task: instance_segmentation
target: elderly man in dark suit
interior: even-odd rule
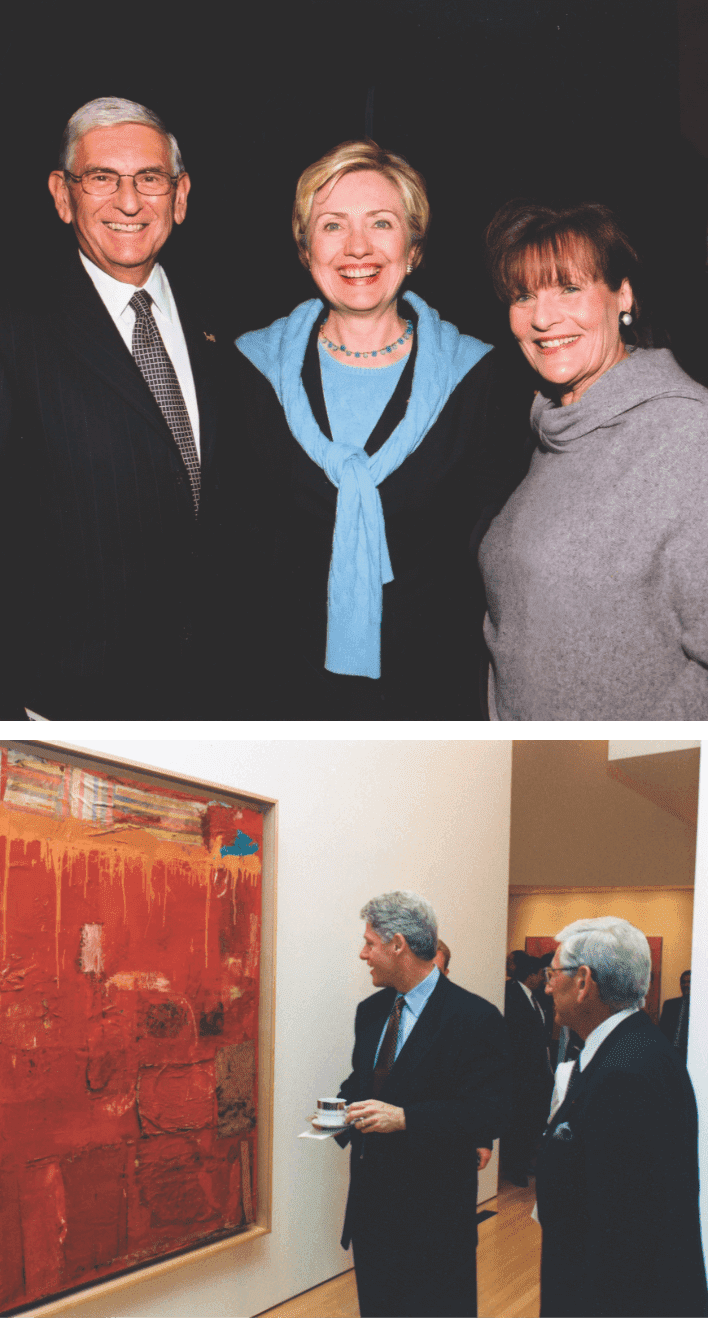
[[[708,1314],[708,1297],[700,1234],[698,1194],[697,1113],[690,1078],[675,1051],[641,1008],[650,982],[651,960],[646,937],[624,919],[606,917],[576,921],[556,935],[559,942],[548,976],[557,1022],[573,1028],[585,1042],[544,1138],[537,1168],[538,1215],[543,1229],[541,1276],[541,1318],[694,1318]]]
[[[73,227],[78,244],[64,270],[30,273],[0,311],[0,513],[4,546],[5,627],[0,656],[3,717],[84,718],[180,718],[207,713],[207,685],[197,655],[209,618],[209,593],[217,542],[216,481],[219,442],[228,437],[231,345],[197,295],[167,276],[157,259],[174,225],[184,221],[190,184],[175,140],[152,110],[129,101],[103,97],[80,108],[69,121],[49,185],[60,219]]]
[[[553,1088],[553,1076],[549,1054],[549,1035],[544,1014],[534,992],[544,979],[541,961],[520,950],[514,953],[510,979],[506,983],[504,1016],[512,1055],[513,1076],[511,1113],[507,1129],[502,1134],[500,1149],[502,1172],[507,1179],[519,1186],[527,1186],[537,1147],[548,1116]]]
[[[437,923],[430,903],[410,892],[397,891],[372,900],[360,912],[366,923],[361,959],[368,963],[373,985],[381,991],[365,999],[357,1009],[352,1073],[340,1089],[350,1105],[347,1120],[351,1128],[351,1182],[342,1242],[345,1249],[352,1241],[361,1315],[412,1318],[470,1318],[476,1314],[476,1210],[478,1165],[486,1162],[505,1115],[508,1081],[508,1060],[503,1020],[494,1006],[448,980],[436,967]]]

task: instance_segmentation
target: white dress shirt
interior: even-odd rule
[[[189,356],[176,305],[165,273],[159,264],[155,265],[143,289],[152,296],[152,311],[165,347],[174,367],[191,423],[198,454],[200,454],[199,416],[195,389]],[[80,259],[109,313],[125,344],[132,355],[132,336],[136,312],[128,305],[138,287],[117,280],[99,268],[80,251]]]

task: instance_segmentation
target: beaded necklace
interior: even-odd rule
[[[327,339],[324,333],[324,322],[320,329],[320,337],[323,344],[331,350],[344,353],[344,355],[356,358],[374,358],[385,353],[391,353],[396,347],[405,343],[413,335],[413,325],[410,318],[407,322],[406,333],[391,344],[374,351],[366,352],[354,352],[347,349],[344,344],[338,345]]]

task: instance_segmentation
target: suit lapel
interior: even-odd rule
[[[77,256],[65,273],[60,292],[60,330],[63,345],[82,361],[87,368],[99,376],[147,421],[151,424],[167,443],[176,448],[174,438],[132,355],[126,346],[91,280]]]
[[[395,1062],[381,1097],[385,1097],[389,1086],[396,1087],[402,1082],[417,1068],[432,1046],[438,1034],[449,987],[446,977],[441,974],[433,992],[413,1027]]]
[[[396,997],[396,993],[393,989],[388,991],[386,997],[382,995],[379,1000],[380,1008],[375,1016],[363,1027],[361,1039],[361,1071],[364,1076],[373,1074],[376,1052],[380,1038]]]
[[[217,350],[216,337],[218,330],[201,312],[179,281],[174,281],[170,276],[170,285],[177,308],[189,355],[199,411],[202,482],[212,460],[217,423],[216,418],[216,404],[210,382],[213,377]]]
[[[594,1074],[601,1065],[603,1060],[610,1048],[615,1045],[622,1034],[630,1033],[638,1028],[642,1028],[641,1013],[635,1013],[622,1021],[602,1042],[587,1065],[581,1072],[571,1094],[566,1096],[549,1124],[548,1130],[553,1130],[557,1124],[568,1119],[568,1116],[583,1094]]]

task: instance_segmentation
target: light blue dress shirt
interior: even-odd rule
[[[394,1060],[396,1059],[436,986],[440,974],[439,967],[435,964],[430,974],[404,996],[404,1006],[402,1010]],[[375,1059],[376,1064],[388,1021],[387,1017],[380,1038]]]

